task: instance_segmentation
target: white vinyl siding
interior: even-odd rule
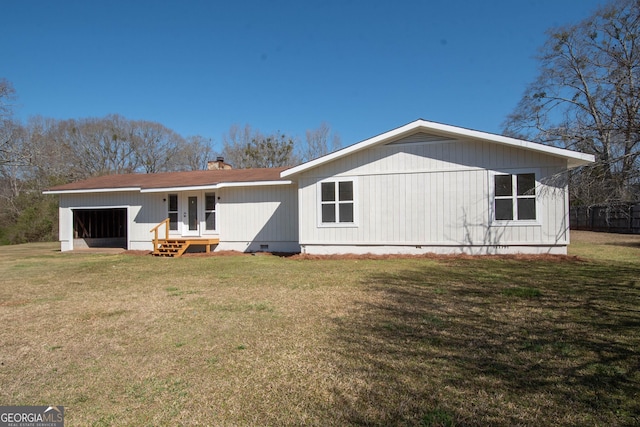
[[[297,189],[295,185],[280,185],[276,186],[242,187],[220,189],[216,194],[220,198],[217,209],[221,242],[219,250],[257,251],[262,250],[292,252],[299,250],[298,239],[298,214]]]
[[[244,251],[260,250],[264,246],[268,246],[268,250],[287,252],[299,251],[298,236],[298,214],[297,191],[295,185],[280,186],[272,186],[226,188],[215,192],[215,210],[207,209],[213,206],[206,204],[207,194],[212,196],[213,192],[200,192],[194,193],[202,202],[200,227],[207,232],[206,236],[219,235],[221,240],[220,245],[230,249]],[[126,207],[128,212],[128,249],[151,250],[153,234],[149,231],[166,218],[169,211],[170,198],[168,193],[141,193],[137,191],[125,192],[93,193],[81,194],[60,194],[60,233],[61,247],[71,250],[73,243],[73,209],[86,207],[92,209],[116,207]],[[182,223],[184,207],[184,193],[170,193],[177,194],[180,229],[171,235],[179,236],[185,227]],[[216,231],[207,230],[206,214],[215,212]],[[164,237],[164,230],[160,230],[160,237]]]
[[[149,230],[167,218],[167,194],[143,194],[136,191],[126,192],[93,193],[81,194],[61,194],[59,211],[60,239],[63,248],[70,250],[73,246],[73,209],[84,209],[127,208],[127,248],[134,250],[152,250],[151,238],[153,237]]]
[[[567,237],[566,206],[567,202],[566,183],[547,179],[566,168],[566,160],[543,154],[497,144],[464,140],[422,143],[413,141],[373,147],[300,174],[299,179],[300,212],[314,212],[316,215],[300,215],[300,245],[408,245],[416,247],[423,245],[475,246],[492,245],[555,245],[565,243]],[[492,219],[493,205],[493,175],[507,172],[508,174],[535,173],[538,184],[536,190],[536,221],[523,221],[517,226],[494,223]],[[359,227],[321,227],[318,190],[319,183],[327,181],[353,180],[358,183],[355,198],[358,206],[355,220]]]

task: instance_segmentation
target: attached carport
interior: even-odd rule
[[[98,248],[120,248],[127,249],[127,208],[102,208],[100,209],[73,209],[73,235],[74,239],[73,246],[76,249],[100,247]]]

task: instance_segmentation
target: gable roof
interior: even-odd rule
[[[214,170],[158,173],[150,174],[130,174],[108,175],[90,178],[85,180],[53,187],[43,193],[48,194],[84,193],[97,192],[131,191],[150,192],[177,191],[204,189],[214,189],[233,186],[274,185],[291,184],[291,181],[280,179],[280,173],[287,168],[279,168],[248,169]]]
[[[391,143],[415,134],[422,134],[421,142],[429,138],[441,140],[463,138],[500,144],[524,149],[566,159],[569,169],[596,161],[592,155],[545,145],[524,140],[417,119],[418,120],[294,167],[194,171],[147,174],[123,174],[102,176],[53,187],[43,193],[48,194],[83,193],[124,191],[157,192],[214,189],[236,186],[290,185],[292,181],[285,179],[335,160],[377,145]]]
[[[499,144],[520,148],[566,159],[569,168],[581,166],[596,161],[593,155],[555,147],[533,142],[449,125],[419,119],[403,126],[365,140],[342,149],[286,170],[281,173],[281,178],[290,177],[335,160],[377,145],[388,143],[416,133],[426,133],[433,137],[440,137],[440,139],[458,139],[462,138]]]

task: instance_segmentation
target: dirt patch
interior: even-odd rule
[[[445,261],[447,260],[478,259],[500,259],[548,261],[558,262],[573,261],[578,261],[578,257],[563,255],[551,255],[547,254],[535,255],[516,254],[512,255],[480,255],[458,254],[449,254],[451,255],[427,253],[418,255],[407,255],[393,254],[385,255],[363,254],[320,255],[298,254],[289,257],[295,260],[380,260],[403,259],[429,259]]]
[[[144,250],[127,250],[121,253],[128,255],[140,256],[149,255],[153,252],[152,251]]]
[[[209,253],[202,252],[200,253],[185,253],[181,257],[215,257],[238,256],[267,256],[282,257],[294,260],[381,260],[404,259],[423,259],[446,260],[477,259],[481,258],[488,259],[501,259],[549,261],[556,262],[577,261],[579,257],[563,255],[550,255],[546,254],[536,255],[515,254],[511,255],[479,255],[457,254],[437,254],[429,253],[417,255],[401,254],[389,254],[385,255],[371,254],[346,254],[322,255],[295,253],[278,253],[264,252],[248,253],[236,251],[213,251]]]
[[[582,261],[578,256],[542,254],[538,255],[521,254],[505,255],[482,255],[452,254],[446,255],[429,253],[417,255],[408,255],[392,254],[386,255],[364,254],[316,255],[307,254],[259,252],[251,253],[228,250],[225,251],[197,252],[183,254],[182,257],[215,257],[238,256],[270,256],[285,257],[295,260],[379,260],[402,259],[423,259],[446,260],[475,259],[481,258],[490,259],[532,260],[554,262],[571,262]],[[571,242],[576,243],[599,244],[640,247],[640,235],[635,235],[571,230]],[[121,253],[128,255],[150,255],[152,251],[136,250],[126,250]],[[97,252],[101,250],[97,249],[82,250],[77,252]]]
[[[202,257],[225,256],[246,256],[252,254],[236,251],[232,251],[212,251],[208,253],[204,252],[200,252],[186,253],[181,256],[183,257]]]
[[[12,300],[1,302],[0,301],[0,306],[7,307],[11,307],[22,306],[27,304],[31,302],[31,300],[26,299],[23,299],[19,300]]]
[[[127,252],[125,249],[121,248],[96,247],[94,248],[86,248],[74,249],[68,253],[75,254],[119,254]]]

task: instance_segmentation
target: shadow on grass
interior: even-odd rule
[[[636,248],[640,248],[640,241],[637,242],[633,241],[626,241],[626,242],[606,243],[606,245],[611,246],[625,247]]]
[[[640,353],[640,268],[567,261],[560,262],[479,259],[440,261],[410,270],[368,277],[369,298],[349,316],[339,320],[335,345],[341,374],[350,378],[349,386],[342,386],[334,391],[345,422],[354,425],[614,425],[635,425],[640,423]]]

